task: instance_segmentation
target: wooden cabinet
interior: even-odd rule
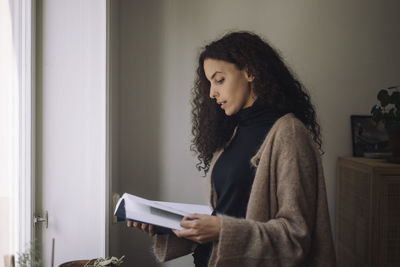
[[[388,163],[384,160],[348,157],[339,157],[337,164],[336,197],[336,248],[338,267],[354,267],[358,266],[367,267],[400,266],[400,164]]]

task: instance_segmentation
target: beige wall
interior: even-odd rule
[[[120,71],[113,71],[113,75],[118,79],[120,85],[113,88],[120,94],[118,136],[119,160],[113,164],[119,171],[118,186],[113,189],[122,193],[126,191],[141,194],[146,197],[173,201],[206,202],[205,181],[195,169],[196,158],[189,150],[191,125],[189,98],[194,76],[195,63],[199,48],[229,30],[251,30],[265,37],[280,51],[286,61],[309,90],[322,128],[324,146],[326,153],[323,157],[331,218],[334,227],[335,203],[335,169],[337,156],[351,155],[350,114],[367,114],[374,103],[378,89],[399,83],[400,41],[400,29],[397,12],[400,8],[399,1],[234,1],[230,0],[208,1],[167,0],[163,1],[125,1],[114,2],[120,9],[114,22],[118,24],[119,38],[112,39],[118,47],[117,65]],[[149,266],[154,262],[151,257],[148,238],[121,228],[118,239],[119,249]],[[188,256],[165,265],[172,266],[190,266],[192,258]]]

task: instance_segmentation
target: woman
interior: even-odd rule
[[[174,230],[174,234],[155,234],[154,253],[161,262],[193,252],[195,266],[336,266],[320,152],[321,148],[320,128],[310,98],[299,81],[293,76],[276,51],[257,35],[249,32],[232,32],[206,46],[200,55],[195,85],[193,90],[192,131],[194,137],[191,148],[198,154],[198,169],[209,175],[210,203],[214,211],[212,215],[194,214],[183,218],[181,225],[185,230]],[[128,226],[134,226],[154,235],[152,226],[128,222]]]

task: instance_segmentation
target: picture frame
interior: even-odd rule
[[[351,115],[350,119],[351,123],[352,141],[352,148],[354,157],[378,157],[378,155],[390,153],[391,150],[389,140],[383,122],[377,123],[373,120],[371,115]]]

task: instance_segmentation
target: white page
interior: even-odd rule
[[[125,193],[123,197],[125,200],[125,210],[127,219],[135,220],[155,225],[166,227],[168,228],[181,230],[184,229],[180,226],[180,222],[183,217],[180,215],[173,214],[151,207],[151,201],[138,197],[131,195],[125,195]]]
[[[125,208],[126,216],[128,219],[140,221],[142,222],[174,229],[182,230],[183,229],[180,225],[180,222],[184,216],[194,213],[205,214],[211,215],[212,211],[210,207],[206,205],[201,205],[181,203],[157,201],[152,201],[136,196],[126,193],[125,192],[118,202],[114,214],[123,198],[125,201]]]
[[[212,209],[207,205],[190,204],[182,203],[171,202],[155,201],[157,203],[163,207],[166,207],[181,211],[185,213],[186,213],[186,215],[195,213],[211,215],[212,211]]]

